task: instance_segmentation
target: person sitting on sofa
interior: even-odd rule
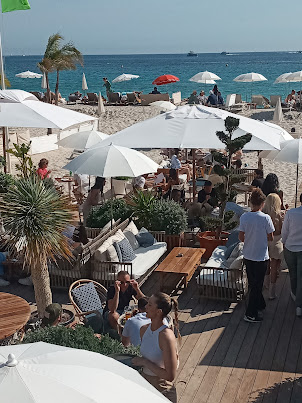
[[[158,91],[157,87],[154,87],[153,91],[149,94],[160,94],[162,93]]]
[[[109,323],[112,329],[118,330],[118,320],[120,315],[124,313],[124,308],[129,305],[130,302],[133,296],[134,297],[139,300],[139,299],[144,297],[144,295],[140,289],[138,283],[134,279],[130,279],[130,274],[126,271],[120,271],[117,275],[117,279],[113,285],[109,287],[107,294],[107,300],[106,305],[104,311],[104,317]]]

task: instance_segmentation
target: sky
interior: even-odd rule
[[[246,0],[175,0],[171,1],[153,0],[30,0],[31,10],[14,12],[2,14],[0,25],[3,38],[4,54],[9,55],[38,55],[43,54],[49,35],[58,32],[68,41],[72,41],[83,54],[103,54],[186,53],[190,50],[200,53],[228,51],[228,52],[302,50],[302,24],[298,23],[302,10],[302,0],[292,0],[286,5],[283,0],[254,0],[250,2]]]

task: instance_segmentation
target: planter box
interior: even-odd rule
[[[204,249],[205,247],[206,251],[203,256],[204,258],[209,259],[212,254],[212,253],[216,247],[221,245],[225,245],[228,239],[228,237],[229,233],[227,232],[222,231],[220,235],[219,239],[215,239],[216,233],[215,231],[207,231],[197,234],[198,239],[199,237],[200,247]]]
[[[167,249],[168,253],[175,247],[179,247],[184,245],[184,233],[182,233],[178,235],[165,235],[165,241],[167,244]]]

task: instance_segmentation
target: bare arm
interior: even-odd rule
[[[139,285],[138,284],[135,280],[131,280],[130,283],[135,291],[136,291],[136,297],[137,299],[141,299],[141,298],[145,297],[145,296],[140,289]]]
[[[271,234],[267,234],[267,237],[268,241],[273,241],[274,237],[273,233],[269,233]]]
[[[244,242],[245,238],[245,233],[242,231],[240,231],[238,237],[241,242]]]
[[[130,337],[122,336],[122,344],[126,347],[130,346]]]
[[[113,298],[113,299],[108,300],[108,307],[110,312],[112,312],[116,311],[119,303],[119,297],[120,285],[120,281],[116,280],[118,281],[115,281],[115,294]]]

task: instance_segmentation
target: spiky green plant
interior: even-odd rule
[[[129,205],[133,212],[135,219],[137,219],[138,225],[142,227],[150,228],[152,220],[152,206],[155,200],[156,200],[156,196],[154,192],[150,191],[141,191],[139,190],[125,198],[127,204]]]
[[[47,261],[51,258],[54,259],[58,257],[68,258],[71,254],[67,238],[61,233],[71,221],[72,217],[72,208],[69,203],[68,198],[60,196],[56,191],[54,187],[47,186],[38,176],[34,175],[27,178],[21,178],[17,180],[14,185],[9,188],[0,201],[0,212],[5,230],[5,234],[7,239],[7,245],[12,253],[23,258],[24,264],[30,268],[33,282],[37,307],[40,316],[42,316],[46,306],[52,303],[52,299]]]

